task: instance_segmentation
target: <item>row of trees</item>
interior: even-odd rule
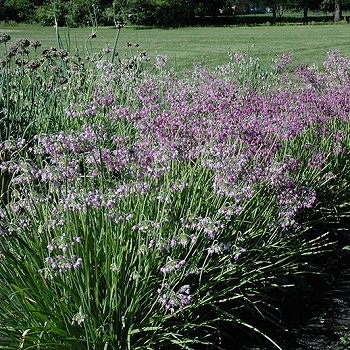
[[[72,27],[84,25],[90,25],[98,19],[101,24],[109,24],[113,23],[111,9],[113,4],[113,0],[0,0],[0,21],[33,22],[39,23],[43,25],[53,25],[57,19],[58,25],[67,25]]]
[[[149,25],[171,26],[188,25],[198,23],[215,23],[219,17],[223,17],[230,21],[238,14],[244,14],[249,12],[249,8],[269,8],[272,14],[272,22],[276,22],[286,9],[290,10],[303,11],[304,22],[308,17],[308,10],[318,10],[334,14],[334,21],[341,21],[341,9],[350,9],[350,0],[328,0],[289,0],[285,1],[273,0],[260,1],[238,0],[0,0],[0,21],[35,22],[45,25],[52,25],[57,21],[59,25],[77,26],[84,25],[92,25],[95,21],[101,25],[113,25],[116,21],[130,24]]]

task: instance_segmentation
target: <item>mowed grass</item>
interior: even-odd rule
[[[147,52],[150,57],[160,54],[168,56],[168,67],[177,69],[190,68],[195,64],[214,66],[227,63],[229,59],[228,52],[247,52],[261,59],[262,64],[269,64],[275,55],[291,51],[294,55],[294,62],[321,65],[326,58],[326,51],[331,50],[339,50],[343,54],[350,54],[350,24],[328,24],[326,25],[288,25],[245,27],[230,26],[224,27],[195,27],[172,29],[163,29],[128,27],[122,29],[118,40],[117,50],[120,55],[131,54],[125,43],[129,42],[140,45],[138,49],[132,48],[133,54],[138,50]],[[13,27],[2,25],[0,31],[9,33],[13,39],[23,38],[36,39],[42,41],[42,49],[57,45],[54,27],[26,26],[21,25]],[[86,46],[86,40],[92,32],[92,28],[59,28],[64,48],[69,48],[72,53],[77,49],[84,54]],[[99,27],[96,33],[96,38],[87,41],[89,52],[99,52],[108,45],[112,48],[117,29],[110,27]]]

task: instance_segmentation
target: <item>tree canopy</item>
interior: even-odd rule
[[[77,26],[90,25],[96,22],[102,25],[112,25],[117,21],[129,24],[143,25],[174,26],[217,23],[219,18],[232,22],[236,15],[251,13],[271,12],[271,19],[273,23],[283,16],[285,10],[303,11],[303,20],[307,22],[309,10],[317,10],[334,14],[334,20],[338,22],[341,18],[341,9],[350,9],[350,0],[343,0],[340,4],[340,0],[289,0],[285,1],[273,0],[260,1],[256,0],[251,1],[247,0],[0,0],[0,21],[35,22],[45,25],[53,25],[56,20],[59,25]]]

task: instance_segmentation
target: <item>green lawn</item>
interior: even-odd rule
[[[326,57],[326,52],[330,49],[338,49],[343,54],[350,54],[350,25],[343,24],[312,25],[288,25],[244,27],[231,26],[221,27],[196,27],[173,29],[167,29],[123,28],[120,34],[117,50],[121,54],[128,52],[126,42],[139,43],[139,50],[145,50],[151,57],[157,53],[167,55],[170,67],[175,67],[180,70],[185,67],[191,67],[195,62],[213,66],[226,63],[228,59],[228,52],[245,51],[249,50],[252,54],[261,58],[264,63],[269,62],[275,55],[289,51],[294,52],[295,62],[313,63],[322,64]],[[13,39],[22,38],[37,39],[42,42],[43,48],[52,46],[56,46],[55,30],[51,27],[27,26],[22,25],[9,27],[2,25],[0,31],[9,33]],[[97,37],[90,41],[93,51],[98,51],[108,45],[113,46],[116,28],[100,28],[97,32]],[[69,30],[71,50],[76,47],[83,51],[85,39],[91,34],[91,28],[76,28]],[[68,32],[66,28],[61,28],[60,33],[66,46]]]

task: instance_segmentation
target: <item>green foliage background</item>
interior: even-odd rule
[[[271,22],[280,21],[287,11],[293,11],[297,14],[303,12],[303,21],[307,20],[307,11],[311,10],[330,15],[334,12],[334,0],[300,0],[278,1],[274,0],[260,1],[235,0],[154,0],[34,0],[0,0],[0,21],[10,21],[32,23],[37,23],[50,26],[57,20],[58,25],[74,27],[90,25],[95,22],[101,25],[113,25],[116,20],[127,24],[138,25],[145,25],[169,27],[199,24],[231,24],[236,21],[237,16],[251,13],[253,8],[270,8],[267,19]],[[344,0],[341,5],[343,10],[349,9],[350,1]]]

